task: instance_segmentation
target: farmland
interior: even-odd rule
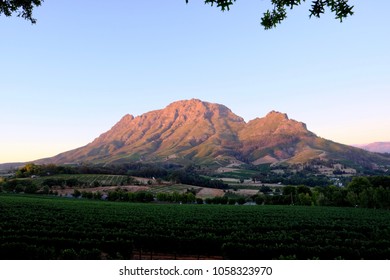
[[[38,177],[34,179],[35,183],[40,186],[45,184],[49,179],[62,182],[61,181],[65,182],[71,180],[72,180],[85,187],[100,186],[118,186],[122,185],[126,183],[128,177],[123,175],[116,175],[94,174],[62,174],[64,175],[59,175],[43,177]]]
[[[159,193],[167,194],[171,194],[175,192],[180,194],[185,193],[190,189],[197,192],[197,196],[203,199],[218,196],[223,196],[224,192],[218,189],[214,189],[184,184],[176,184],[160,180],[138,177],[132,177],[124,175],[87,174],[60,174],[62,175],[57,175],[29,178],[19,178],[14,181],[15,189],[17,185],[35,184],[33,185],[37,187],[35,193],[42,193],[43,188],[50,187],[50,194],[55,194],[61,196],[71,196],[76,189],[94,193],[99,192],[107,194],[108,192],[120,189],[129,192],[147,191],[155,196]]]
[[[269,205],[265,206],[157,204],[153,203],[146,204],[99,201],[42,196],[0,194],[0,209],[2,216],[0,223],[0,259],[129,259],[141,257],[155,258],[162,254],[178,258],[189,256],[194,259],[204,256],[231,259],[390,259],[390,211],[370,209],[326,207],[283,206]]]

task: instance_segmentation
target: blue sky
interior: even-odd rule
[[[184,0],[168,1],[147,1],[57,0],[44,2],[33,14],[38,20],[36,26],[16,17],[6,18],[0,15],[0,32],[2,36],[0,47],[0,86],[1,114],[0,162],[26,161],[51,156],[86,144],[110,128],[127,112],[136,116],[149,111],[163,108],[173,101],[194,98],[224,104],[247,121],[266,115],[271,109],[287,113],[289,117],[306,123],[309,129],[319,136],[346,144],[356,144],[390,140],[390,33],[389,0],[365,1],[350,1],[355,7],[355,14],[340,24],[329,11],[322,19],[308,19],[308,3],[289,12],[287,20],[275,29],[266,31],[259,25],[261,15],[270,5],[268,0],[238,0],[229,12],[222,12],[197,0],[191,0],[187,6]]]

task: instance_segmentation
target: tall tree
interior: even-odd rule
[[[287,10],[288,8],[292,9],[300,5],[307,0],[270,0],[274,7],[270,10],[267,10],[263,15],[261,19],[261,25],[266,29],[270,29],[277,26],[277,24],[281,23],[287,16]],[[348,16],[353,15],[353,10],[354,6],[348,4],[348,0],[312,0],[311,10],[309,8],[309,16],[319,17],[325,13],[325,8],[329,8],[335,15],[335,18],[341,21]],[[205,0],[205,4],[215,5],[223,11],[230,10],[230,6],[237,0]],[[190,0],[186,0],[187,4]]]

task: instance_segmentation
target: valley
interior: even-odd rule
[[[383,259],[388,259],[390,255],[388,248],[388,217],[390,206],[390,176],[379,170],[369,176],[355,173],[357,171],[337,164],[333,165],[317,162],[312,165],[298,166],[284,165],[234,165],[225,170],[214,171],[200,166],[155,165],[147,164],[107,165],[46,165],[28,164],[0,179],[0,206],[3,218],[0,222],[0,259],[169,259]]]

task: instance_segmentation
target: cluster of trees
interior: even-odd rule
[[[168,170],[172,168],[163,168],[165,167],[149,164],[144,164],[138,163],[136,164],[130,164],[126,165],[126,174],[130,176],[140,177],[151,178],[153,177],[158,178],[163,178],[168,175]]]
[[[179,192],[165,193],[157,193],[155,196],[153,193],[146,191],[129,192],[125,190],[119,188],[108,192],[106,199],[110,201],[133,202],[146,203],[154,201],[160,202],[179,203],[183,203],[185,204],[190,203],[194,203],[203,204],[203,199],[197,198],[193,192],[177,193]],[[98,192],[90,192],[84,191],[74,190],[73,196],[78,198],[79,197],[89,199],[95,199],[99,200],[103,198],[102,193]]]
[[[352,205],[356,204],[355,205],[368,208],[381,208],[390,209],[390,176],[373,176],[369,177],[355,177],[348,186],[348,192],[346,196],[346,200]]]
[[[61,174],[75,174],[79,173],[76,168],[72,166],[62,165],[46,164],[48,165],[40,165],[32,163],[29,163],[15,171],[15,177],[20,178],[28,178],[32,176],[45,176]]]
[[[108,192],[106,196],[99,192],[89,192],[85,190],[81,190],[75,189],[73,193],[73,197],[78,198],[92,199],[96,200],[107,199],[108,201],[127,202],[135,202],[146,203],[154,201],[159,202],[191,204],[202,204],[233,205],[237,204],[242,205],[253,200],[242,196],[230,197],[226,196],[218,197],[212,197],[204,199],[195,196],[197,195],[193,191],[189,191],[182,193],[175,192],[169,193],[165,192],[161,192],[154,195],[153,193],[146,191],[129,192],[123,189],[118,188],[118,189]]]
[[[306,186],[289,186],[283,187],[282,195],[256,195],[251,198],[257,203],[255,204],[264,204],[287,205],[291,204],[302,205],[328,206],[374,208],[383,209],[390,209],[390,176],[372,176],[370,177],[354,177],[346,188],[333,186],[311,188]]]
[[[161,202],[180,203],[193,203],[197,202],[199,204],[203,204],[203,200],[199,198],[196,198],[195,194],[191,192],[181,193],[181,194],[177,192],[172,192],[174,193],[157,193],[156,198],[157,201]]]
[[[295,173],[283,173],[285,174],[270,173],[266,175],[260,176],[254,176],[253,179],[257,181],[260,181],[264,183],[276,183],[280,182],[284,185],[304,185],[312,187],[318,186],[323,187],[330,185],[330,181],[328,177],[321,175],[316,176],[307,174],[304,172],[297,172]]]
[[[33,181],[29,180],[8,180],[1,183],[0,184],[0,191],[10,192],[21,193],[25,193],[32,194],[37,192],[38,191],[38,187],[37,186]]]
[[[152,193],[144,191],[132,192],[127,192],[121,189],[119,189],[112,191],[108,192],[107,196],[107,200],[112,201],[136,202],[140,202],[145,203],[154,201],[154,197]]]
[[[89,192],[85,190],[81,191],[77,189],[74,190],[73,197],[100,200],[106,198],[109,201],[132,202],[137,202],[146,203],[154,201],[159,202],[191,204],[208,204],[227,205],[225,204],[233,205],[237,204],[242,205],[251,200],[251,199],[240,196],[232,198],[227,196],[208,198],[204,199],[196,197],[196,193],[188,189],[187,192],[181,193],[176,192],[169,193],[165,192],[161,192],[154,195],[153,193],[146,191],[129,192],[125,190],[119,188],[108,192],[106,197],[100,192]]]
[[[97,179],[92,180],[94,181],[88,180],[82,180],[75,178],[64,179],[58,178],[48,178],[44,180],[43,180],[41,184],[43,186],[47,186],[50,188],[54,187],[54,186],[58,187],[81,188],[95,187],[106,186],[111,186],[111,184],[104,181]],[[142,185],[143,183],[130,176],[128,176],[116,182],[117,185],[131,184],[134,185]]]
[[[102,199],[103,195],[102,193],[98,191],[96,192],[89,192],[84,190],[82,191],[77,190],[79,189],[75,189],[73,193],[73,197],[78,198],[82,198],[99,200]]]
[[[207,204],[215,204],[224,205],[228,204],[229,205],[233,205],[237,204],[242,205],[249,201],[250,200],[246,198],[241,196],[242,197],[236,197],[234,198],[226,196],[224,196],[222,197],[206,198],[204,202]]]
[[[75,165],[69,165],[41,164],[29,163],[15,171],[15,178],[27,178],[33,176],[33,175],[42,177],[47,176],[65,174],[100,174],[121,175],[125,175],[131,170],[136,170],[140,167],[136,164],[110,165],[91,165],[87,164]]]
[[[0,182],[0,191],[13,192],[17,193],[40,194],[57,194],[55,187],[59,187],[63,188],[67,187],[72,188],[99,187],[101,185],[99,181],[94,181],[92,186],[85,182],[79,180],[75,178],[65,179],[48,178],[39,183],[33,180],[29,179],[17,179],[5,180],[2,182]],[[127,180],[131,182],[131,179]]]

